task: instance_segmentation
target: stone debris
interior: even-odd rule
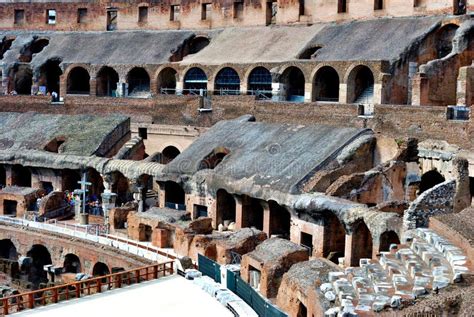
[[[365,315],[372,312],[380,312],[389,307],[395,310],[401,309],[408,303],[414,301],[417,297],[424,296],[430,292],[434,292],[451,284],[462,280],[462,275],[469,272],[469,262],[463,251],[448,240],[429,229],[420,228],[407,231],[406,244],[391,245],[389,252],[382,252],[378,260],[366,259],[360,259],[360,267],[352,267],[346,268],[345,272],[328,272],[329,283],[325,283],[320,286],[320,290],[324,297],[335,306],[325,311],[325,316],[341,316],[353,316],[350,314]],[[332,294],[336,300],[331,301]]]

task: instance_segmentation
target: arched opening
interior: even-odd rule
[[[359,65],[353,69],[349,77],[348,82],[348,92],[349,96],[348,100],[352,103],[365,104],[370,104],[373,102],[374,90],[374,77],[372,71],[368,67],[363,65]]]
[[[14,85],[14,89],[18,95],[31,95],[32,79],[33,76],[31,68],[27,65],[17,65],[15,70],[12,71],[14,72],[13,79]]]
[[[282,76],[283,83],[286,89],[286,100],[294,102],[303,102],[305,93],[305,78],[303,72],[298,68],[294,66],[287,68],[284,72]]]
[[[104,96],[115,97],[117,96],[116,91],[117,93],[117,85],[119,81],[119,76],[117,72],[112,68],[107,66],[101,68],[96,77],[96,96]]]
[[[94,277],[98,276],[102,276],[110,274],[110,272],[109,268],[105,263],[101,262],[96,262],[93,267],[92,274]]]
[[[112,192],[117,194],[116,201],[117,206],[120,206],[132,200],[132,194],[130,190],[130,185],[128,179],[120,172],[116,171],[112,173],[112,177],[113,181],[111,188]]]
[[[183,189],[178,183],[172,181],[169,181],[165,182],[165,204],[167,208],[183,210],[185,210],[185,193]]]
[[[431,170],[422,175],[418,194],[420,194],[433,187],[445,181],[445,179],[439,172],[435,170]]]
[[[153,230],[151,226],[150,225],[140,224],[139,225],[139,241],[146,242],[151,242],[152,240],[152,236]]]
[[[272,98],[272,77],[270,71],[264,67],[257,67],[253,69],[249,75],[248,82],[248,94],[255,95],[259,96],[261,94],[267,98]]]
[[[334,213],[328,211],[324,216],[323,221],[324,228],[323,243],[323,257],[337,264],[340,257],[344,257],[345,253],[345,239],[346,233],[345,229],[343,225]]]
[[[0,189],[6,186],[6,171],[4,166],[0,166]]]
[[[81,263],[79,257],[74,254],[70,254],[65,255],[65,259],[63,263],[63,272],[66,273],[81,273]]]
[[[249,227],[254,227],[259,230],[263,230],[263,223],[264,211],[262,206],[259,200],[253,198],[243,194],[242,199],[242,228]]]
[[[103,179],[100,173],[96,170],[92,168],[88,168],[86,172],[87,181],[91,183],[91,184],[88,189],[89,189],[89,195],[94,196],[98,199],[100,199],[101,195],[104,191]]]
[[[203,70],[197,67],[193,67],[186,72],[184,79],[184,94],[199,94],[204,93],[207,89],[207,83],[208,81],[207,76]]]
[[[393,244],[400,244],[400,241],[398,235],[393,231],[386,231],[380,236],[379,251],[379,252],[388,251],[389,251],[390,245]]]
[[[222,147],[217,147],[200,162],[199,170],[204,169],[214,169],[217,165],[221,163],[222,161],[230,152],[231,151],[226,148]]]
[[[316,74],[314,82],[314,97],[316,101],[339,102],[339,76],[336,70],[329,66],[325,66],[318,70]]]
[[[150,78],[147,71],[143,68],[139,67],[135,67],[129,72],[127,76],[128,88],[128,95],[137,97],[142,96],[148,96],[150,91]]]
[[[160,162],[162,164],[167,164],[169,163],[177,157],[180,153],[180,152],[176,147],[172,146],[167,146],[162,152]]]
[[[30,169],[26,167],[24,167],[20,165],[14,165],[12,168],[12,185],[22,187],[31,187],[32,185],[32,177]]]
[[[194,54],[200,51],[204,48],[210,44],[210,42],[208,38],[201,36],[197,37],[196,37],[190,42],[189,49],[189,54]]]
[[[30,43],[26,45],[25,45],[20,54],[19,61],[25,63],[30,63],[34,54],[36,54],[40,52],[49,44],[49,40],[47,39],[37,39]]]
[[[215,223],[216,229],[219,224],[223,224],[225,220],[230,223],[236,221],[236,204],[235,200],[233,196],[223,189],[219,189],[216,194],[216,225]]]
[[[226,67],[219,71],[215,78],[214,89],[214,94],[219,95],[240,95],[240,79],[238,74],[233,68]]]
[[[12,44],[15,39],[16,38],[10,38],[4,37],[1,43],[0,44],[0,60],[3,59],[5,53],[11,48]]]
[[[456,32],[459,26],[454,24],[447,24],[438,30],[436,34],[436,52],[438,60],[445,57],[452,52],[453,46],[453,40]]]
[[[62,148],[61,147],[65,142],[66,141],[65,137],[55,137],[49,142],[48,142],[44,148],[44,150],[49,152],[56,153],[60,153],[62,152]]]
[[[278,204],[276,201],[271,200],[268,202],[270,214],[270,229],[269,236],[275,235],[281,238],[288,239],[290,238],[291,216],[290,212],[284,207]]]
[[[45,246],[39,244],[35,244],[27,253],[27,257],[31,257],[31,265],[29,273],[29,281],[37,287],[41,283],[48,283],[48,278],[47,273],[48,272],[44,271],[44,266],[47,265],[52,264],[51,256],[48,250]]]
[[[67,82],[67,94],[90,95],[90,76],[87,70],[82,67],[75,67],[69,72]]]
[[[317,46],[313,47],[310,47],[305,49],[299,54],[298,59],[313,59],[316,57],[317,53],[321,48],[321,46]]]
[[[18,260],[18,255],[16,247],[10,239],[4,239],[0,240],[0,257],[3,259],[16,260],[14,261]]]
[[[175,94],[176,90],[176,81],[177,73],[175,69],[168,67],[167,67],[160,72],[158,76],[158,90],[163,94]]]
[[[41,87],[44,87],[44,92],[50,94],[53,92],[60,93],[60,77],[63,73],[59,65],[60,65],[61,61],[59,60],[49,60],[41,66],[40,71],[40,77],[38,81],[39,86],[41,92]]]
[[[372,258],[372,249],[373,245],[372,236],[366,224],[362,221],[358,221],[353,227],[351,243],[351,256],[350,263],[346,263],[346,265],[353,266],[359,266],[360,259],[365,258]]]

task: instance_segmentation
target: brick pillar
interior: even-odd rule
[[[243,81],[245,82],[241,82],[240,87],[240,94],[242,95],[246,95],[247,93],[248,88],[247,83],[248,82]]]
[[[414,77],[412,81],[412,97],[411,104],[414,105],[429,105],[429,81],[425,74],[419,73],[417,73]]]
[[[474,66],[460,67],[457,83],[456,93],[457,101],[457,105],[464,106],[471,106],[474,102],[474,96],[473,98],[474,91]]]
[[[243,209],[242,198],[240,197],[234,196],[236,204],[236,227],[237,229],[241,229],[242,228],[243,218]]]
[[[272,83],[272,100],[275,101],[280,101],[284,100],[285,96],[285,85],[280,83]]]
[[[183,93],[184,86],[184,82],[182,81],[177,81],[176,84],[176,95],[182,95]]]
[[[97,82],[96,78],[93,78],[91,77],[89,82],[90,86],[90,88],[89,95],[93,97],[95,97],[97,95],[96,92],[96,88]]]
[[[324,247],[325,236],[327,233],[325,229],[324,224],[316,224],[312,227],[314,227],[312,235],[313,235],[313,252],[312,256],[317,257],[323,257],[323,253]]]
[[[159,186],[159,192],[158,190],[159,195],[158,204],[159,208],[164,208],[165,206],[165,188],[164,183],[160,183]]]
[[[309,83],[305,83],[304,101],[306,102],[310,102],[314,99],[312,99],[313,91],[313,85],[310,81]]]
[[[271,230],[271,211],[268,203],[264,201],[260,202],[260,203],[263,209],[263,231],[268,235],[266,236],[270,238],[270,237],[272,233]]]
[[[352,257],[353,249],[352,242],[353,244],[353,235],[346,234],[345,239],[345,249],[344,266],[347,267],[351,266]],[[358,246],[361,247],[363,246]]]
[[[345,103],[349,103],[348,96],[348,85],[345,83],[340,83],[339,88],[339,102],[345,104]]]
[[[158,87],[157,79],[156,78],[152,78],[150,81],[150,91],[153,96],[157,96],[155,95],[159,94]]]

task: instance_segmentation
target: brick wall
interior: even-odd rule
[[[35,111],[46,113],[81,114],[79,113],[98,114],[120,113],[131,116],[133,122],[139,122],[172,125],[191,125],[203,127],[208,127],[221,120],[232,119],[247,114],[253,114],[258,121],[301,124],[322,124],[352,127],[364,127],[371,128],[376,132],[393,138],[414,137],[424,140],[428,138],[445,140],[450,143],[459,145],[467,149],[474,149],[471,141],[474,136],[474,124],[470,121],[454,121],[446,120],[446,107],[409,106],[405,105],[376,105],[373,118],[359,117],[357,106],[349,104],[293,103],[285,102],[257,101],[251,96],[212,96],[212,112],[199,112],[200,104],[199,97],[177,96],[162,96],[150,99],[82,97],[66,97],[65,105],[49,105],[49,98],[43,97],[17,96],[0,96],[0,111]]]

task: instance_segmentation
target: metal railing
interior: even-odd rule
[[[146,281],[155,280],[161,277],[174,274],[174,261],[161,263],[97,277],[89,279],[24,293],[8,296],[1,299],[3,315],[7,315],[27,309],[32,309],[50,304],[56,303],[74,298],[80,298],[86,296],[103,292]]]

